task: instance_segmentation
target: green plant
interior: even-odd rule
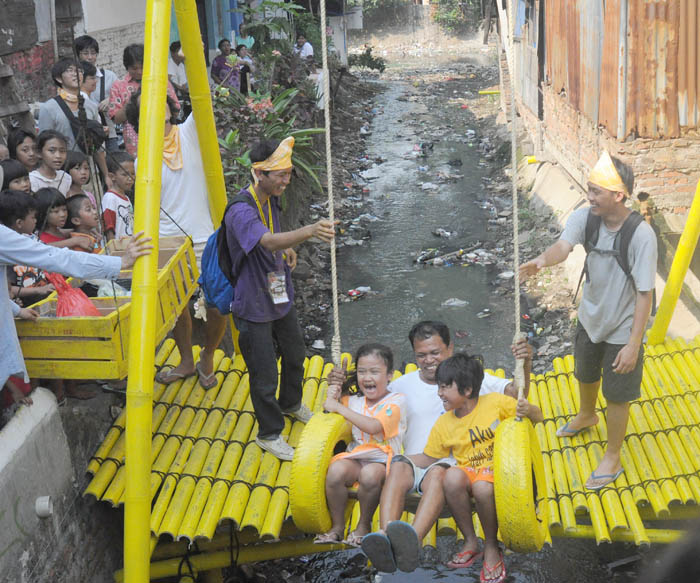
[[[452,33],[457,33],[463,31],[468,28],[477,28],[480,18],[480,5],[479,0],[438,0],[437,5],[437,9],[434,15],[434,20],[446,31]]]
[[[298,119],[296,114],[303,109],[304,104],[297,101],[300,93],[298,89],[286,89],[274,97],[267,93],[254,93],[246,97],[236,91],[222,92],[215,99],[215,113],[220,135],[219,142],[221,147],[224,172],[229,192],[237,192],[249,182],[251,165],[249,155],[251,144],[260,139],[283,139],[289,136],[295,137],[295,145],[292,159],[299,179],[307,185],[322,190],[318,174],[319,169],[318,162],[320,156],[313,146],[313,135],[324,132],[322,128],[304,128],[297,125]]]
[[[365,45],[363,52],[358,55],[354,54],[349,55],[348,59],[348,63],[351,68],[354,67],[364,68],[378,70],[381,74],[386,68],[386,62],[384,58],[375,56],[372,53],[372,47],[368,45]]]

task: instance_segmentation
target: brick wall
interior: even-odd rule
[[[50,69],[54,62],[53,45],[51,41],[38,44],[29,49],[13,53],[3,57],[4,63],[12,67],[20,96],[28,102],[44,101],[55,95],[54,85],[50,78]]]
[[[113,70],[121,78],[126,72],[123,66],[123,51],[126,46],[133,43],[143,43],[145,34],[145,23],[139,23],[121,27],[91,32],[87,33],[98,41],[100,48],[100,52],[98,60],[98,66]]]
[[[679,213],[685,212],[692,202],[696,185],[700,177],[697,161],[700,157],[700,139],[691,135],[673,139],[636,139],[620,142],[610,136],[604,128],[597,128],[589,119],[573,108],[565,98],[556,94],[548,85],[543,90],[544,101],[543,146],[546,151],[550,152],[571,176],[582,185],[586,184],[588,174],[604,148],[633,167],[635,178],[635,194],[644,191],[649,193],[656,207],[663,210]],[[537,120],[519,103],[522,120],[536,144],[539,130]]]

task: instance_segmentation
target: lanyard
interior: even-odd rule
[[[268,228],[273,235],[274,233],[274,226],[271,213],[271,204],[269,200],[267,201],[268,207],[268,219],[266,224],[264,215],[261,204],[258,199],[257,195],[253,186],[250,186],[250,191],[253,196],[259,212],[262,221]]]

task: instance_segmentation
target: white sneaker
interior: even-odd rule
[[[304,423],[308,423],[308,421],[313,417],[313,413],[307,406],[302,403],[299,408],[294,411],[289,412],[288,414],[300,421]]]
[[[269,440],[266,439],[256,438],[255,443],[264,450],[271,453],[276,457],[282,460],[291,461],[294,455],[294,449],[285,440],[282,436],[278,436],[277,438]]]

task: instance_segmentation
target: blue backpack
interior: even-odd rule
[[[205,294],[207,301],[213,304],[223,315],[230,314],[234,295],[234,287],[237,276],[232,273],[232,267],[226,237],[225,217],[231,205],[242,202],[252,205],[256,204],[248,196],[238,194],[225,209],[220,227],[208,238],[201,260],[201,272],[198,282]]]

